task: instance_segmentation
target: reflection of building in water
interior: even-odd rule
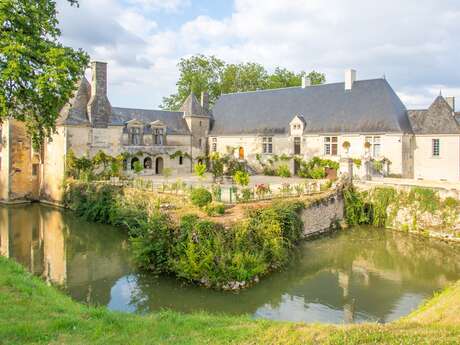
[[[30,207],[18,207],[0,208],[1,216],[0,228],[2,255],[13,258],[28,269],[32,273],[43,276],[47,280],[59,284],[64,284],[66,279],[66,263],[65,240],[64,234],[62,230],[62,217],[60,212],[43,212],[44,209],[36,206]]]
[[[118,279],[126,273],[128,267],[125,259],[124,248],[121,248],[123,242],[113,229],[103,228],[99,229],[97,225],[89,225],[72,217],[66,217],[64,213],[58,210],[37,205],[12,207],[0,207],[0,251],[2,255],[12,258],[24,266],[31,272],[42,277],[46,280],[59,285],[65,285],[71,296],[80,301],[95,302],[99,304],[107,304],[110,300],[111,288]]]

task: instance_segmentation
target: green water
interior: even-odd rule
[[[313,322],[345,323],[370,321],[387,322],[405,315],[416,308],[435,291],[460,278],[460,248],[438,241],[418,238],[395,232],[371,228],[359,228],[343,231],[331,236],[301,244],[290,265],[284,270],[264,279],[253,288],[237,293],[219,292],[185,284],[171,277],[157,277],[137,271],[130,258],[128,237],[124,232],[112,227],[85,222],[69,212],[34,204],[29,206],[0,207],[0,250],[3,255],[13,258],[35,274],[58,285],[75,300],[96,305],[104,305],[115,310],[144,313],[166,308],[187,312],[202,310],[236,315],[249,314],[256,318]]]

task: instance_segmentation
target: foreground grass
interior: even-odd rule
[[[30,274],[17,264],[0,256],[0,344],[251,344],[444,344],[458,344],[460,337],[460,287],[459,283],[437,296],[413,314],[400,321],[385,325],[366,324],[362,325],[340,326],[264,321],[255,321],[247,317],[233,317],[221,315],[199,314],[187,315],[169,311],[142,316],[113,312],[103,308],[87,307],[74,301]]]

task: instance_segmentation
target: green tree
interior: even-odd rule
[[[236,172],[233,177],[235,183],[243,187],[248,185],[249,183],[250,178],[248,173],[244,171],[236,171]]]
[[[191,92],[198,96],[204,91],[209,92],[209,102],[212,105],[222,93],[230,93],[289,87],[300,86],[302,76],[307,74],[311,81],[312,85],[320,84],[325,82],[325,75],[314,71],[309,73],[301,72],[297,74],[284,68],[277,67],[273,74],[269,74],[265,68],[260,64],[251,62],[235,64],[227,64],[223,61],[213,56],[196,55],[189,58],[181,59],[178,65],[180,75],[177,84],[177,92],[168,97],[164,97],[160,107],[169,110],[178,110]]]
[[[266,70],[262,65],[255,63],[243,63],[239,64],[230,64],[226,66],[223,74],[222,87],[221,86],[222,93],[229,93],[251,91],[267,88],[269,76]]]
[[[82,51],[63,46],[58,41],[60,34],[57,17],[56,2],[51,0],[0,0],[0,121],[10,117],[24,122],[35,147],[39,147],[45,138],[49,138],[55,130],[55,125],[59,112],[71,96],[89,61],[87,54]],[[78,5],[77,1],[69,0],[71,5]]]
[[[221,93],[221,82],[225,64],[223,61],[213,56],[208,57],[200,54],[198,55],[181,59],[178,65],[180,76],[177,84],[177,92],[168,97],[164,97],[160,107],[165,109],[174,110],[178,110],[191,92],[198,96],[205,91],[209,93],[210,102],[213,103]]]

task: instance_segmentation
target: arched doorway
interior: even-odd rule
[[[155,161],[155,173],[158,174],[162,174],[163,172],[163,158],[161,157],[157,157]]]
[[[244,150],[244,149],[243,147],[239,147],[239,159],[242,160],[244,159],[244,153],[245,155]]]
[[[131,163],[131,170],[134,170],[135,163],[140,161],[139,160],[137,157],[133,157],[135,158],[132,158]]]
[[[148,169],[148,170],[152,169],[152,159],[150,157],[146,157],[144,160],[144,169]]]

